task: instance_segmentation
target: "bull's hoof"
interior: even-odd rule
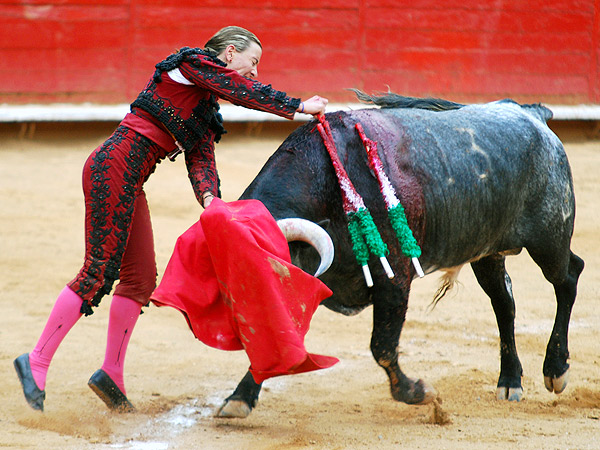
[[[426,382],[422,380],[418,380],[422,383],[424,395],[423,401],[419,403],[423,405],[428,404],[432,402],[437,399],[438,399],[438,393],[436,389],[432,386]]]
[[[396,390],[392,389],[392,395],[394,399],[411,405],[425,405],[434,401],[438,396],[436,389],[425,381],[421,379],[418,380],[410,379],[411,388],[404,392],[401,392],[400,389]]]
[[[560,394],[565,390],[568,383],[569,371],[567,370],[562,376],[558,377],[553,377],[545,376],[544,381],[546,389],[550,392],[554,392],[556,394]]]
[[[517,388],[498,387],[496,393],[496,398],[499,400],[503,400],[514,401],[518,402],[522,400],[523,396],[523,390],[521,387]]]
[[[234,399],[227,399],[219,409],[216,414],[216,417],[225,418],[246,418],[251,412],[251,407],[246,403],[242,400]]]

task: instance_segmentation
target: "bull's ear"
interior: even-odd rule
[[[329,220],[331,219],[324,219],[324,220],[317,222],[315,222],[325,230],[327,231],[331,221]]]

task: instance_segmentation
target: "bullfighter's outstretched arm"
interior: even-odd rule
[[[190,81],[196,85],[211,92],[218,97],[237,105],[274,114],[289,119],[293,119],[295,113],[300,106],[301,100],[287,96],[285,92],[275,90],[270,86],[242,76],[234,70],[229,69],[213,62],[208,58],[202,55],[193,55],[179,66],[181,73]]]

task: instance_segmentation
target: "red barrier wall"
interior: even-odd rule
[[[600,103],[600,0],[444,0],[218,0],[195,1],[137,0],[42,0],[16,1],[0,0],[0,103],[61,102],[129,103],[144,85],[153,71],[154,64],[181,46],[202,46],[210,36],[222,26],[236,24],[251,29],[260,37],[265,49],[259,69],[259,79],[296,97],[319,93],[335,101],[353,101],[355,97],[344,88],[357,87],[369,92],[388,89],[406,95],[444,97],[459,101],[482,101],[511,97],[519,101],[540,101],[557,104]]]

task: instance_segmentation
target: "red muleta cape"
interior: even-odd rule
[[[226,203],[216,197],[201,215],[200,220],[179,237],[160,284],[152,295],[152,301],[158,306],[171,306],[182,312],[195,336],[207,345],[224,350],[245,350],[250,360],[250,370],[257,384],[273,376],[306,372],[330,367],[338,362],[337,358],[307,353],[304,346],[304,337],[308,331],[311,318],[319,304],[333,293],[321,281],[292,265],[287,242],[274,219],[263,204],[256,200],[245,200]]]

